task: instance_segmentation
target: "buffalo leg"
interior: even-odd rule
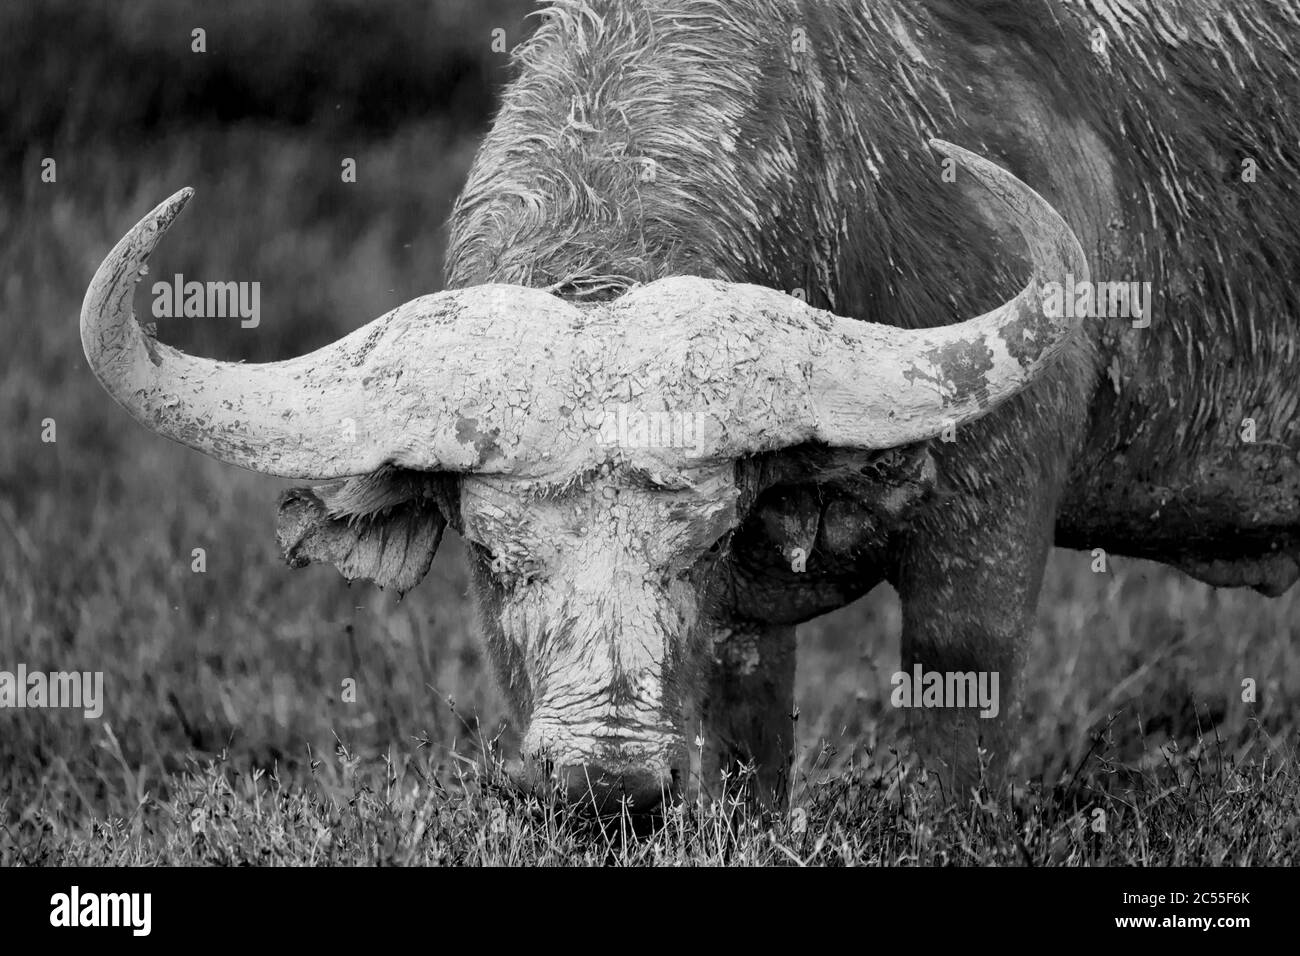
[[[751,767],[750,794],[763,806],[782,809],[787,802],[794,738],[795,627],[742,621],[720,629],[714,633],[714,664],[708,694],[702,709],[704,733],[701,761],[707,793],[720,794],[722,772],[729,772],[728,793]]]
[[[910,539],[901,557],[897,583],[903,609],[902,669],[910,679],[917,664],[923,672],[997,674],[997,716],[983,717],[979,706],[909,706],[906,713],[908,729],[925,766],[935,772],[949,796],[965,801],[986,770],[985,782],[997,786],[1001,781],[1018,731],[1017,691],[1052,533],[1056,496],[1048,487],[1030,485],[981,498],[979,519],[963,502],[953,502],[945,514],[933,515],[928,528]]]

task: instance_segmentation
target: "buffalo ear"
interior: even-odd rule
[[[347,580],[368,579],[383,588],[395,588],[401,596],[414,587],[429,570],[447,523],[440,509],[430,497],[419,495],[412,497],[393,496],[376,509],[364,507],[339,511],[338,502],[370,497],[364,493],[367,479],[362,478],[311,488],[296,488],[283,493],[277,517],[277,538],[287,564],[297,569],[313,562],[334,564]]]

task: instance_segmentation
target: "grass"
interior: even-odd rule
[[[649,833],[624,816],[597,827],[535,797],[521,798],[506,786],[498,764],[465,761],[448,770],[435,758],[407,749],[361,757],[339,742],[333,753],[305,760],[287,779],[283,770],[236,769],[239,759],[226,752],[170,776],[162,799],[144,789],[108,728],[104,748],[118,763],[124,794],[135,793],[131,812],[84,818],[74,824],[41,806],[6,828],[8,863],[102,865],[800,865],[1226,865],[1292,862],[1295,856],[1297,816],[1294,764],[1216,759],[1202,739],[1191,754],[1165,754],[1161,767],[1129,768],[1100,755],[1098,768],[1072,778],[1050,795],[1034,785],[1018,789],[1010,800],[975,799],[962,806],[938,804],[897,765],[894,773],[876,773],[852,763],[804,777],[796,806],[787,814],[763,814],[734,796],[670,809]],[[1088,779],[1099,772],[1116,776],[1109,789],[1096,789]]]
[[[109,135],[73,91],[63,120],[23,115],[14,175],[0,189],[0,664],[0,668],[103,670],[106,712],[95,722],[63,711],[0,710],[0,864],[889,864],[1296,864],[1300,700],[1300,595],[1271,600],[1247,591],[1217,591],[1157,565],[1112,558],[1107,573],[1093,574],[1089,554],[1052,554],[1027,675],[1023,742],[1015,758],[1015,788],[1006,799],[944,803],[916,770],[887,690],[898,659],[899,606],[889,588],[800,629],[799,758],[791,812],[765,816],[728,799],[674,809],[655,833],[630,841],[507,790],[498,763],[517,743],[477,637],[460,543],[449,538],[425,582],[401,602],[368,586],[347,587],[330,568],[291,571],[281,563],[272,532],[280,483],[220,465],[148,434],[105,398],[83,361],[76,321],[93,268],[129,224],[184,183],[199,193],[153,262],[154,275],[262,281],[263,322],[256,330],[218,321],[164,324],[162,338],[201,355],[262,361],[313,349],[413,296],[439,288],[444,219],[474,149],[473,125],[456,116],[400,117],[384,129],[300,126],[255,113],[224,124],[195,119]],[[339,183],[339,156],[358,157],[359,183]],[[39,157],[59,158],[58,183],[39,182]],[[193,548],[206,549],[207,572],[191,571]],[[1257,702],[1241,701],[1242,679],[1256,681]],[[57,442],[41,442],[44,419],[56,421]],[[341,683],[356,680],[357,702],[342,702]],[[93,71],[111,107],[116,87]]]

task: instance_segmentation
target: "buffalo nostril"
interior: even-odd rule
[[[630,812],[643,813],[653,810],[673,791],[673,778],[669,775],[636,768],[607,768],[598,764],[567,765],[559,772],[565,798],[570,805],[593,808],[599,813],[615,812],[625,804]]]

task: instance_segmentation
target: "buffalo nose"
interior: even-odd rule
[[[559,773],[559,782],[567,803],[572,806],[594,809],[599,813],[617,812],[625,801],[629,812],[644,813],[655,809],[673,789],[672,777],[637,768],[617,769],[608,768],[598,764],[588,763],[562,767]]]

